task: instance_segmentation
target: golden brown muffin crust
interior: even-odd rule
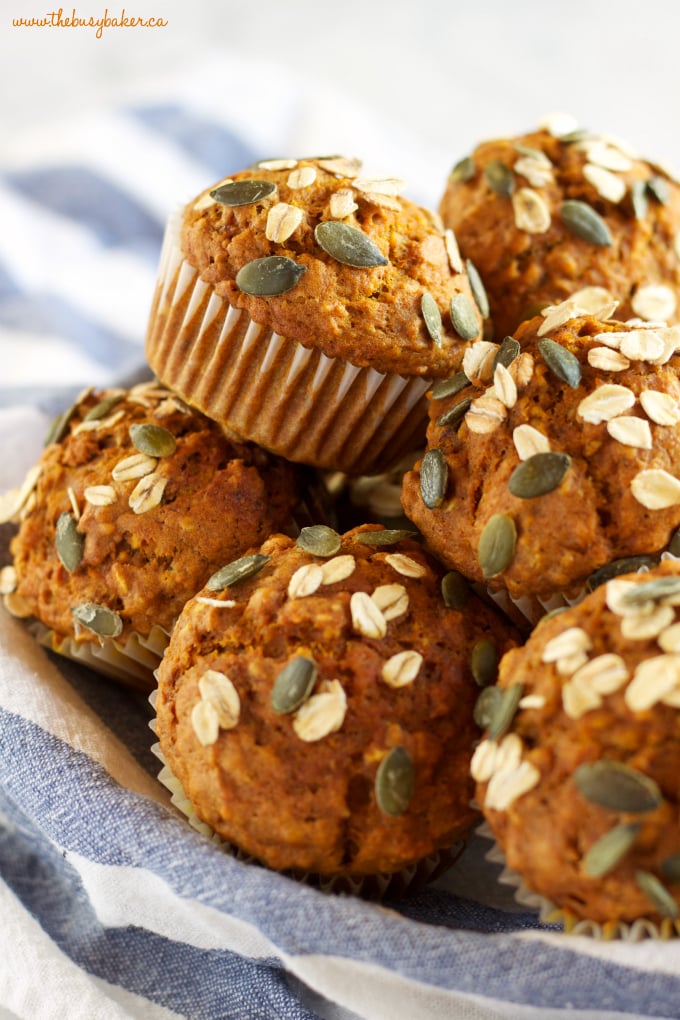
[[[221,835],[274,868],[303,870],[329,875],[393,872],[459,840],[472,820],[467,769],[477,729],[471,714],[477,691],[469,660],[479,642],[493,643],[499,655],[512,643],[513,631],[500,616],[472,596],[464,610],[446,609],[439,590],[440,570],[413,540],[373,549],[356,536],[381,528],[369,525],[346,534],[333,557],[314,556],[286,537],[274,535],[260,549],[269,558],[257,575],[217,593],[207,589],[188,604],[177,625],[160,669],[157,730],[162,750],[199,816]],[[203,710],[200,684],[210,670],[227,677],[237,691],[241,711],[234,728],[216,730],[204,746],[192,721]],[[387,815],[376,803],[375,784],[378,767],[393,748],[404,748],[414,766],[414,795],[402,813]],[[276,677],[297,655],[312,658],[318,671],[310,697],[299,709],[278,714],[271,704]],[[342,706],[329,731],[315,739],[303,736],[302,715],[325,690],[335,690]],[[394,608],[386,609],[383,636],[370,636],[356,615],[356,593],[367,600],[378,590]],[[423,657],[410,681],[397,688],[388,685],[382,671],[394,655],[415,652]],[[289,586],[310,570],[333,571],[305,596]],[[341,580],[331,580],[342,564],[350,566]]]
[[[231,182],[260,181],[275,185],[275,191],[258,201],[235,207],[209,198],[216,185],[185,208],[180,246],[203,280],[234,307],[245,308],[252,319],[289,338],[362,367],[408,375],[445,376],[460,360],[465,343],[451,324],[450,303],[454,296],[463,295],[481,332],[481,317],[474,302],[462,260],[448,254],[446,234],[437,215],[398,194],[403,182],[390,179],[382,183],[360,176],[359,161],[305,159],[284,161],[284,169],[271,169],[278,161],[260,163],[227,179]],[[304,270],[297,283],[285,292],[265,297],[248,294],[235,283],[238,272],[251,261],[272,256],[285,257]],[[346,264],[323,249],[314,232],[318,225],[332,220],[361,232],[387,263],[362,267]],[[441,314],[441,335],[434,341],[426,325],[421,306],[424,293],[430,295]],[[273,218],[282,206],[293,219],[294,229],[273,227]],[[335,205],[344,194],[348,211]]]

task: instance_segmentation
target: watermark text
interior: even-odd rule
[[[94,29],[96,38],[101,39],[105,29],[118,28],[163,28],[168,26],[168,20],[161,17],[140,17],[127,14],[124,7],[119,14],[112,15],[106,7],[103,14],[98,17],[91,15],[84,16],[79,14],[75,7],[71,9],[70,13],[65,13],[64,9],[60,7],[41,16],[18,17],[12,19],[12,26],[16,28],[84,28]]]

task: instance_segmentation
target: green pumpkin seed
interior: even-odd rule
[[[476,168],[472,156],[465,156],[455,164],[449,175],[451,181],[461,182],[465,182],[469,180],[474,176]]]
[[[270,181],[251,179],[230,182],[220,186],[210,192],[210,196],[217,202],[230,207],[238,207],[253,204],[269,197],[276,191],[276,185]]]
[[[122,398],[121,394],[117,394],[112,396],[106,397],[101,400],[92,407],[84,416],[83,421],[95,421],[100,420],[105,417]]]
[[[680,577],[668,576],[642,583],[624,594],[621,599],[623,604],[631,606],[637,606],[652,602],[659,601],[665,598],[677,595],[680,591]]]
[[[354,536],[354,540],[366,545],[373,547],[379,547],[395,545],[405,539],[416,538],[419,532],[402,529],[385,529],[380,531],[372,531],[362,532]]]
[[[76,402],[64,411],[53,418],[51,422],[44,440],[44,445],[47,446],[53,443],[58,443],[64,438],[68,431],[68,427],[78,408],[80,403]]]
[[[405,748],[399,746],[392,749],[381,762],[377,771],[375,782],[375,793],[377,804],[381,812],[390,816],[397,816],[406,811],[413,797],[415,781],[414,766],[410,755]]]
[[[268,256],[253,260],[242,267],[238,272],[235,279],[237,287],[242,291],[252,296],[265,297],[278,295],[287,292],[295,286],[306,271],[306,267],[285,256]]]
[[[660,915],[666,918],[675,919],[679,916],[678,905],[674,898],[655,875],[647,871],[639,870],[634,874],[638,886]]]
[[[238,559],[216,571],[209,579],[205,587],[212,591],[221,591],[253,576],[261,570],[271,557],[260,554],[252,554]]]
[[[437,382],[434,386],[432,390],[431,396],[433,400],[437,400],[446,398],[455,395],[463,389],[471,385],[470,381],[467,377],[464,371],[460,371],[448,379]]]
[[[599,839],[588,851],[583,858],[582,866],[585,873],[592,877],[601,877],[612,871],[626,855],[633,844],[640,829],[639,823],[623,823],[616,826]]]
[[[661,864],[661,870],[665,878],[672,883],[680,882],[680,852],[677,852],[664,860]]]
[[[571,459],[567,454],[552,451],[536,453],[529,457],[514,469],[508,481],[508,486],[512,495],[524,499],[536,498],[552,491],[560,485],[570,467]]]
[[[454,405],[441,415],[436,421],[436,425],[442,427],[451,426],[460,423],[472,404],[472,397],[467,397]]]
[[[450,316],[454,329],[463,340],[471,340],[477,337],[480,331],[479,325],[472,304],[465,294],[457,294],[451,299],[450,306]]]
[[[562,203],[559,213],[564,224],[574,235],[590,243],[600,246],[609,246],[613,243],[611,234],[607,225],[600,215],[587,203],[577,200],[567,200]]]
[[[552,372],[561,380],[566,383],[572,388],[577,388],[581,380],[581,366],[577,357],[556,341],[548,338],[539,341],[538,346],[541,355]]]
[[[483,638],[476,642],[472,650],[470,665],[473,677],[478,686],[487,687],[495,684],[498,673],[498,655],[496,647],[493,641],[487,638]]]
[[[492,516],[486,524],[481,534],[477,550],[478,560],[484,576],[487,580],[498,575],[508,567],[514,557],[517,538],[516,526],[512,518],[505,514],[497,514]]]
[[[647,190],[647,185],[645,181],[637,180],[631,186],[631,199],[635,218],[639,221],[644,219],[648,212],[649,204]]]
[[[314,233],[317,243],[330,255],[341,263],[357,268],[364,268],[387,265],[388,260],[373,241],[359,229],[340,221],[329,220],[319,223],[315,229]]]
[[[270,699],[272,710],[278,714],[287,714],[296,710],[309,696],[315,683],[317,675],[317,667],[313,660],[303,656],[295,656],[278,675],[273,686]]]
[[[435,509],[441,505],[445,497],[448,483],[448,465],[442,451],[438,449],[433,449],[426,452],[421,463],[420,480],[421,495],[424,503],[430,509]]]
[[[587,591],[592,591],[607,581],[623,574],[635,573],[642,568],[649,568],[657,565],[660,557],[649,555],[634,556],[619,558],[599,568],[590,575],[586,582]]]
[[[483,318],[488,318],[490,311],[487,292],[480,275],[476,267],[470,259],[465,261],[470,285],[474,299]]]
[[[452,570],[443,577],[441,583],[441,590],[443,599],[446,606],[457,610],[462,610],[466,605],[470,595],[470,588],[467,580],[459,571]]]
[[[121,634],[123,627],[123,623],[119,614],[102,605],[94,603],[84,603],[71,609],[74,619],[81,625],[102,637],[115,638]]]
[[[488,738],[493,741],[499,740],[509,729],[515,715],[524,690],[523,684],[517,683],[503,690],[502,695],[496,703],[492,717],[488,725]]]
[[[85,536],[77,530],[77,523],[74,517],[68,512],[62,512],[57,520],[55,534],[55,542],[58,558],[67,571],[72,572],[78,567],[83,557],[84,544]]]
[[[154,457],[164,457],[172,455],[176,448],[176,439],[170,432],[163,427],[148,423],[134,424],[129,427],[129,433],[132,443],[139,452]]]
[[[500,703],[503,697],[503,689],[493,685],[482,689],[476,701],[473,713],[474,720],[478,727],[483,730],[487,729],[498,712]]]
[[[515,189],[515,177],[511,168],[499,160],[491,160],[485,165],[484,170],[485,177],[490,188],[497,194],[503,196],[511,196]]]
[[[647,189],[660,204],[667,204],[670,200],[670,189],[667,180],[661,176],[655,175],[646,182]]]
[[[668,552],[673,556],[680,557],[680,528],[674,532],[669,542],[668,548]]]
[[[582,764],[574,771],[574,781],[580,793],[590,802],[613,811],[632,813],[642,813],[654,810],[661,805],[663,798],[658,786],[653,780],[636,769],[618,761],[604,759],[596,762]]]
[[[297,539],[296,545],[301,549],[313,555],[325,558],[333,556],[340,549],[341,541],[340,535],[333,529],[324,525],[312,525],[314,526],[303,527]]]
[[[502,342],[496,354],[494,361],[494,371],[498,363],[508,368],[519,354],[521,349],[520,344],[516,339],[511,336],[506,336]]]
[[[436,344],[440,344],[442,337],[442,317],[437,303],[429,292],[425,292],[422,296],[421,301],[421,311],[426,327],[431,338]]]

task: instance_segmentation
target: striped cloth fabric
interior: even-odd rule
[[[19,621],[0,611],[0,914],[3,937],[0,959],[0,1020],[100,1020],[193,1018],[371,1020],[544,1020],[568,1015],[585,1019],[680,1017],[680,942],[606,942],[564,933],[515,900],[512,890],[498,881],[500,866],[487,859],[488,841],[475,835],[456,865],[441,878],[412,895],[377,904],[320,891],[235,858],[186,824],[157,780],[148,702],[38,648]],[[257,158],[325,149],[366,155],[416,183],[411,197],[433,204],[454,153],[444,157],[330,95],[289,74],[255,66],[216,61],[129,98],[124,105],[7,142],[0,166],[0,490],[17,484],[38,455],[48,419],[85,385],[106,385],[144,374],[143,339],[165,218],[175,204]],[[0,528],[1,554],[6,562],[7,533]]]

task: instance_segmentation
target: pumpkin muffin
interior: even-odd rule
[[[476,749],[472,764],[478,802],[509,866],[528,888],[558,909],[562,922],[570,928],[583,919],[577,930],[603,937],[677,934],[680,930],[680,830],[678,826],[680,758],[680,560],[670,560],[646,572],[623,575],[601,584],[578,605],[542,621],[524,647],[511,650],[501,661],[498,685],[483,692],[477,713],[488,725],[486,736]],[[543,917],[551,918],[551,906],[544,904]]]
[[[521,321],[587,287],[603,288],[620,303],[620,318],[635,316],[646,320],[680,322],[680,185],[666,170],[633,154],[628,146],[613,138],[577,129],[571,119],[552,117],[540,129],[520,136],[486,141],[455,166],[447,182],[439,207],[445,225],[454,231],[464,257],[472,261],[484,280],[496,339],[512,334]],[[585,303],[580,312],[591,310]]]
[[[432,392],[427,453],[404,478],[402,498],[406,516],[420,528],[428,545],[443,562],[495,592],[507,592],[515,600],[526,600],[529,616],[556,601],[579,597],[594,572],[604,568],[614,573],[631,556],[654,562],[668,545],[680,523],[680,393],[677,347],[680,343],[680,326],[643,327],[592,316],[574,317],[570,301],[526,323],[500,346],[485,341],[471,349],[462,374]]]
[[[204,590],[184,606],[158,672],[157,731],[162,754],[194,814],[225,840],[274,869],[329,878],[395,874],[451,846],[466,834],[474,818],[468,765],[479,731],[472,716],[479,683],[493,683],[498,659],[514,642],[514,631],[495,608],[480,601],[457,576],[443,581],[440,568],[411,537],[367,524],[341,535],[324,526],[303,529],[297,541],[282,535],[272,536],[257,551],[216,573]]]
[[[272,530],[291,529],[297,481],[293,467],[252,445],[227,438],[215,423],[189,408],[166,389],[153,382],[125,390],[87,391],[54,425],[43,454],[7,512],[20,518],[20,527],[10,546],[13,558],[11,591],[6,592],[8,608],[19,615],[37,619],[41,636],[54,650],[90,663],[94,668],[151,690],[154,682],[152,673],[183,603],[199,589],[218,566],[263,540]]]
[[[437,215],[401,196],[402,180],[362,177],[360,160],[336,157],[263,161],[210,188],[172,217],[168,224],[147,335],[147,358],[158,376],[193,405],[242,436],[294,461],[359,475],[385,470],[419,444],[426,421],[425,391],[433,378],[446,377],[459,364],[468,341],[481,335],[482,319],[452,235],[445,231]]]

